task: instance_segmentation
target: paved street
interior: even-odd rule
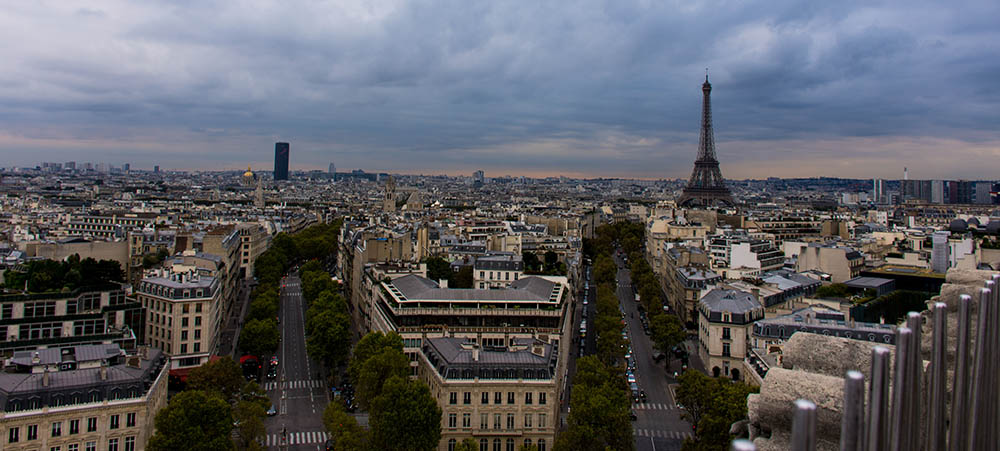
[[[668,450],[680,450],[684,437],[690,437],[692,432],[690,424],[680,418],[680,409],[676,406],[667,377],[667,371],[662,363],[655,363],[652,358],[654,349],[650,339],[643,331],[630,278],[630,272],[624,265],[620,257],[616,256],[615,260],[619,267],[617,276],[619,283],[616,293],[624,309],[627,325],[627,329],[636,362],[636,378],[639,388],[647,393],[647,402],[632,405],[638,419],[632,424],[638,451],[652,450],[661,451]]]
[[[277,380],[265,381],[263,385],[279,414],[267,419],[267,446],[271,449],[306,450],[323,450],[327,437],[322,422],[322,414],[328,401],[325,383],[318,378],[320,366],[309,359],[306,353],[304,329],[305,303],[302,295],[300,279],[295,275],[287,277],[281,290],[280,300],[281,340],[278,352],[280,364]],[[288,433],[283,435],[283,428]]]

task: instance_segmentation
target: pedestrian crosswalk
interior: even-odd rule
[[[678,439],[693,438],[693,434],[690,432],[666,431],[662,430],[642,429],[634,429],[634,436],[659,438]]]
[[[633,405],[633,409],[638,410],[675,410],[679,408],[677,406],[671,405],[664,403],[637,403]]]
[[[328,433],[324,431],[313,431],[309,432],[289,432],[283,442],[283,434],[279,433],[266,435],[266,447],[275,447],[283,445],[297,445],[321,443],[325,442],[329,437]]]
[[[266,391],[281,389],[292,389],[315,388],[323,388],[325,382],[321,380],[296,380],[294,381],[287,381],[283,382],[279,381],[271,381],[264,383],[263,387]]]

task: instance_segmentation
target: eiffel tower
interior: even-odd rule
[[[703,96],[703,102],[701,126],[698,154],[690,180],[677,202],[678,206],[685,207],[724,205],[735,205],[730,190],[725,186],[715,151],[710,99],[711,85],[706,74],[705,82],[702,86]]]

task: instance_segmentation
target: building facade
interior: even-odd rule
[[[743,361],[750,348],[750,335],[751,327],[754,322],[764,318],[764,308],[752,293],[730,289],[717,288],[710,291],[699,301],[699,318],[698,329],[700,357],[708,372],[715,377],[730,377],[734,380],[745,380],[746,376],[743,372]]]
[[[52,451],[142,451],[155,429],[154,423],[155,413],[167,404],[167,358],[156,349],[141,348],[137,354],[129,355],[116,345],[83,345],[72,347],[17,352],[0,374],[0,449],[7,451],[47,450]]]
[[[290,145],[286,142],[277,142],[275,146],[274,175],[273,176],[274,180],[289,180],[289,163]]]

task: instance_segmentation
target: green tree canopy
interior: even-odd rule
[[[311,329],[306,341],[306,352],[312,357],[321,361],[328,367],[338,366],[346,360],[350,346],[350,322],[346,313],[336,313],[331,310],[326,310],[311,318]]]
[[[215,393],[228,402],[234,403],[237,399],[246,382],[238,365],[231,357],[221,357],[193,369],[187,378],[187,390],[199,390],[211,393]]]
[[[432,280],[438,281],[439,280],[449,280],[452,276],[452,271],[449,262],[439,257],[430,257],[426,260],[427,268],[427,277]]]
[[[441,421],[442,411],[425,383],[409,379],[405,376],[395,375],[386,380],[380,393],[372,400],[369,419],[372,449],[407,451],[430,451],[436,449],[441,437]]]
[[[662,312],[662,310],[657,310],[650,314],[649,329],[650,327],[650,336],[654,344],[666,357],[669,361],[671,354],[671,349],[685,340],[687,334],[685,329],[678,318],[676,316]]]
[[[275,352],[277,349],[279,337],[279,332],[277,324],[274,319],[259,320],[260,319],[253,319],[246,323],[240,335],[240,349],[249,354],[262,358]]]
[[[696,450],[705,450],[726,449],[733,438],[728,433],[732,424],[747,417],[747,396],[758,388],[726,379],[709,377],[696,370],[686,370],[679,380],[680,383],[676,391],[677,401],[685,406],[681,416],[696,426],[694,439],[686,439],[682,449],[691,451]]]
[[[479,451],[479,446],[475,440],[471,438],[466,438],[456,445],[455,451]]]
[[[259,403],[251,401],[239,401],[232,411],[233,421],[236,433],[234,439],[238,450],[261,450],[265,449],[261,445],[266,434],[266,428],[263,421],[266,415],[266,410]]]
[[[159,411],[155,417],[156,432],[150,439],[147,448],[153,451],[203,451],[228,450],[234,448],[231,436],[233,421],[229,404],[220,397],[196,390],[188,390],[175,395],[169,402],[167,406]]]
[[[333,440],[336,451],[366,451],[372,448],[368,447],[369,440],[369,435],[368,431],[359,425],[354,417],[346,412],[342,403],[338,398],[327,405],[323,415],[323,424]]]

